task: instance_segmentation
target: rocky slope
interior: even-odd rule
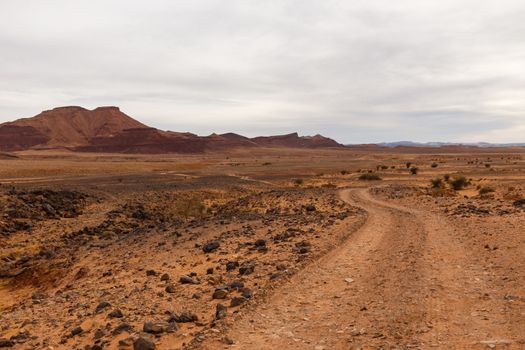
[[[33,117],[0,124],[0,151],[18,151],[32,149],[66,149],[83,152],[153,153],[201,153],[207,151],[223,150],[241,147],[281,147],[302,148],[343,147],[335,141],[320,135],[312,136],[300,136],[296,133],[286,135],[249,138],[231,133],[219,135],[215,134],[203,137],[190,133],[169,132],[149,127],[137,121],[120,111],[118,107],[101,107],[91,110],[76,106],[55,108],[41,113]]]

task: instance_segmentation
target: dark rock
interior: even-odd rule
[[[215,268],[211,267],[207,269],[206,273],[209,274],[213,274],[214,273],[214,269]]]
[[[227,307],[221,304],[217,304],[216,306],[215,319],[218,320],[225,318],[227,315]]]
[[[50,204],[46,203],[44,204],[43,204],[42,208],[46,214],[51,215],[49,216],[54,216],[56,215],[56,211]]]
[[[253,263],[249,263],[251,264],[244,265],[239,268],[239,275],[248,275],[254,272],[255,266]]]
[[[295,244],[296,250],[297,250],[299,254],[304,254],[310,252],[311,248],[311,246],[310,242],[304,240]]]
[[[305,206],[305,210],[308,212],[311,212],[316,211],[316,207],[313,205],[310,204]]]
[[[212,295],[213,299],[225,299],[228,295],[228,291],[225,289],[216,289]]]
[[[227,284],[227,287],[231,289],[240,289],[244,287],[244,282],[237,280],[235,281],[233,281]]]
[[[280,263],[276,265],[276,269],[279,271],[283,271],[287,269],[287,266],[285,265],[286,264]]]
[[[111,318],[122,318],[124,316],[121,310],[120,309],[116,309],[114,310],[107,315]]]
[[[0,339],[0,348],[2,348],[13,347],[15,344],[12,340],[4,339]]]
[[[47,295],[44,293],[40,292],[36,292],[32,294],[31,298],[34,300],[43,300],[47,298]]]
[[[187,323],[194,322],[198,321],[198,316],[188,311],[182,311],[184,312],[177,313],[173,313],[170,317],[168,322]]]
[[[223,339],[223,342],[228,345],[233,345],[234,343],[234,341],[228,337],[226,335]]]
[[[149,218],[149,214],[147,213],[142,205],[138,205],[134,212],[133,212],[131,216],[136,219],[141,220],[146,220]]]
[[[157,276],[159,273],[154,270],[150,269],[151,270],[147,270],[146,273],[147,276]]]
[[[145,322],[143,326],[143,331],[147,333],[157,334],[161,334],[162,333],[167,332],[170,326],[167,322]]]
[[[100,312],[111,305],[110,303],[106,301],[103,301],[99,303],[96,308],[95,311],[96,314],[100,313]]]
[[[79,326],[75,328],[71,331],[71,335],[74,336],[82,333],[83,331],[83,329]]]
[[[233,270],[239,266],[239,263],[235,261],[231,261],[226,263],[226,270],[229,271]]]
[[[133,343],[133,350],[155,350],[156,348],[155,343],[153,343],[150,339],[143,337],[138,337]]]
[[[241,296],[242,296],[247,299],[250,299],[253,295],[253,291],[249,288],[243,288],[241,291]]]
[[[195,280],[191,277],[186,275],[182,275],[179,280],[181,284],[198,284],[199,282]]]
[[[254,245],[257,247],[265,247],[266,245],[266,240],[263,239],[259,239],[255,241]]]
[[[514,201],[513,204],[513,206],[518,207],[525,207],[525,198],[521,199],[519,199]]]
[[[202,249],[204,253],[209,253],[214,251],[220,247],[220,242],[217,240],[212,240],[214,241],[210,241],[203,245]]]
[[[177,289],[176,289],[175,285],[171,284],[170,284],[166,286],[165,291],[168,293],[175,293]]]
[[[247,299],[241,296],[242,297],[233,297],[230,304],[231,307],[235,307],[241,305],[247,301]]]
[[[94,337],[95,341],[97,339],[99,339],[105,336],[105,332],[101,329],[97,329],[95,332]]]
[[[170,280],[170,276],[166,273],[165,273],[161,276],[160,280],[162,281],[166,281]]]
[[[126,332],[130,333],[133,331],[133,327],[130,324],[126,323],[122,323],[116,327],[115,328],[112,333],[113,335],[117,335],[123,333],[121,332]]]

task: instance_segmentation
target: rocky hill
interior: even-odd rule
[[[301,148],[344,147],[333,140],[320,135],[310,136],[300,136],[296,133],[276,136],[265,136],[250,138],[232,133],[228,133],[220,135],[199,136],[191,133],[184,133],[165,131],[149,127],[141,123],[120,111],[119,107],[101,107],[91,110],[76,106],[55,108],[41,113],[34,117],[21,119],[11,122],[0,124],[0,151],[18,151],[34,149],[65,149],[82,152],[152,153],[198,153],[244,147],[278,147]]]

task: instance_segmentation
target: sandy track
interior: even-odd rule
[[[512,329],[501,311],[503,302],[486,298],[490,288],[484,280],[483,268],[470,260],[468,246],[457,241],[453,227],[443,217],[421,210],[401,207],[374,199],[365,189],[344,190],[341,195],[344,200],[364,208],[369,215],[366,223],[341,246],[295,276],[285,285],[276,291],[271,299],[238,319],[226,335],[236,343],[230,348],[243,349],[302,349],[435,348],[451,347],[456,349],[489,348],[506,348],[513,343],[512,336],[520,333]],[[218,343],[203,344],[203,348],[218,348]]]

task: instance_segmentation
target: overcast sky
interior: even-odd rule
[[[404,140],[423,141],[462,141],[525,142],[525,0],[342,0],[291,0],[186,0],[115,1],[105,0],[0,0],[0,122],[34,115],[45,109],[66,105],[80,105],[90,109],[102,105],[115,105],[142,122],[158,128],[204,134],[232,131],[249,136],[298,132],[303,135],[321,133],[346,143]]]

